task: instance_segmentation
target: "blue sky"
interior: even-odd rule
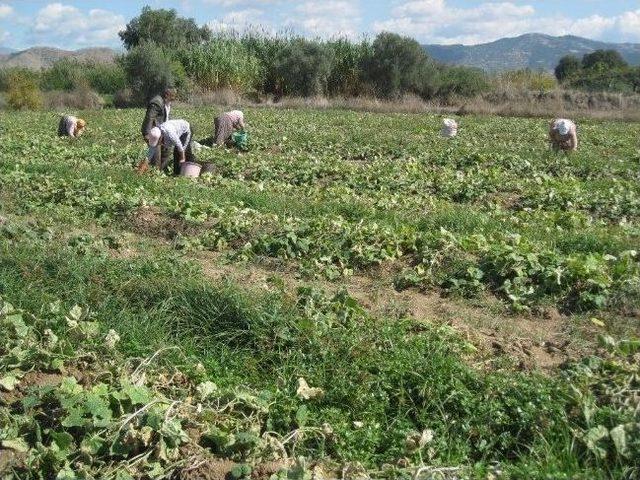
[[[140,2],[128,0],[59,0],[0,0],[0,46],[18,49],[41,45],[73,49],[91,46],[120,47],[118,31],[147,4],[154,8],[174,8],[182,15],[195,18],[199,24],[208,24],[215,30],[255,28],[259,26],[270,32],[286,30],[321,37],[344,36],[355,38],[385,30],[409,35],[425,43],[452,43],[475,44],[491,41],[503,37],[535,32],[557,35],[572,34],[600,40],[619,42],[640,42],[640,0],[513,0],[509,1],[431,0],[297,0],[151,0]]]

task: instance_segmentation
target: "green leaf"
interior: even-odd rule
[[[65,467],[61,470],[60,470],[56,476],[56,480],[77,480],[78,478],[75,473],[71,468],[69,465],[65,465]]]
[[[151,399],[151,394],[147,388],[143,386],[137,386],[129,384],[123,387],[121,393],[125,395],[130,401],[132,405],[144,405],[150,403]]]
[[[617,451],[619,455],[623,456],[627,456],[628,452],[626,431],[624,425],[619,425],[613,429],[609,432]]]
[[[115,480],[134,480],[134,479],[127,471],[123,470],[118,470],[115,476]]]
[[[251,475],[252,469],[248,464],[238,464],[233,467],[230,472],[232,477],[237,480],[247,478]]]
[[[599,445],[599,442],[609,436],[609,432],[607,428],[603,425],[599,425],[591,429],[584,435],[583,439],[588,449],[595,455],[599,458],[606,458],[606,449]]]
[[[88,412],[93,418],[93,424],[97,427],[105,427],[109,425],[112,419],[112,412],[107,400],[97,394],[89,393],[86,400],[86,408]]]
[[[80,448],[82,452],[92,456],[98,454],[105,444],[105,440],[98,435],[92,435],[92,436],[84,438],[81,443]]]
[[[309,415],[308,409],[306,405],[301,405],[298,409],[296,413],[296,420],[298,427],[303,427],[306,425]]]
[[[72,408],[68,414],[61,423],[62,426],[66,428],[79,427],[83,427],[88,422],[84,418],[85,410],[78,408]]]
[[[21,453],[27,453],[30,448],[26,441],[22,438],[15,438],[17,439],[6,440],[2,440],[1,444],[3,448],[12,450]]]
[[[25,324],[21,313],[12,313],[7,316],[7,320],[11,323],[14,328],[17,335],[22,338],[26,337],[29,333],[30,327]]]
[[[159,462],[153,462],[148,465],[147,475],[152,478],[155,478],[160,477],[165,475],[165,472],[162,466]]]
[[[82,316],[83,316],[83,312],[82,308],[78,305],[74,305],[72,308],[69,312],[69,317],[73,320],[77,321],[81,320]]]
[[[74,439],[69,433],[65,432],[51,432],[51,436],[57,447],[62,451],[67,451],[67,452],[71,451],[74,445]]]

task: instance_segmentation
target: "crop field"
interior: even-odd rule
[[[439,138],[440,116],[361,113],[337,110],[245,110],[250,136],[248,152],[204,148],[198,160],[214,164],[214,171],[197,179],[175,178],[156,171],[139,174],[134,170],[146,150],[139,133],[142,110],[83,112],[89,130],[78,140],[56,138],[57,113],[3,113],[0,124],[0,479],[275,479],[368,478],[413,479],[638,479],[640,475],[640,152],[639,124],[579,121],[580,150],[572,155],[554,154],[547,148],[547,121],[471,116],[459,117],[460,135],[451,141]],[[210,136],[216,110],[174,106],[173,116],[190,120],[197,140]]]

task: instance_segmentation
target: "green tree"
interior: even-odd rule
[[[358,43],[352,42],[346,39],[338,39],[327,42],[327,46],[332,52],[332,64],[331,71],[328,81],[328,92],[333,95],[354,96],[358,96],[364,93],[364,84],[362,76],[362,62],[371,55],[371,42],[367,41],[363,41]]]
[[[442,71],[438,80],[439,87],[437,92],[438,96],[445,97],[455,96],[472,97],[481,93],[489,89],[489,85],[486,73],[479,69],[459,66],[457,67],[443,67]]]
[[[580,71],[582,66],[580,60],[574,55],[566,55],[560,59],[558,64],[555,69],[554,72],[556,78],[559,82],[563,82]]]
[[[592,53],[584,55],[582,62],[582,67],[585,69],[589,69],[608,70],[612,69],[625,68],[629,66],[620,53],[614,50],[597,50]]]
[[[153,42],[159,45],[174,48],[186,45],[203,43],[211,39],[211,31],[207,26],[199,27],[193,19],[187,19],[178,16],[176,10],[159,9],[155,10],[146,5],[139,16],[134,18],[127,24],[125,29],[118,33],[126,49],[129,50],[146,42]]]
[[[284,94],[308,96],[318,95],[326,93],[328,78],[331,72],[332,58],[332,52],[324,45],[316,41],[311,41],[301,38],[295,38],[282,48],[275,59],[274,69]]]
[[[125,72],[134,97],[134,103],[141,103],[161,92],[168,86],[182,87],[186,82],[186,74],[181,63],[162,47],[153,43],[146,43],[134,48],[119,60]]]
[[[364,61],[363,69],[365,77],[375,89],[377,95],[389,98],[400,96],[405,93],[413,93],[428,97],[433,95],[435,83],[437,76],[437,67],[427,54],[424,49],[416,40],[391,33],[380,33],[373,43],[371,56]]]

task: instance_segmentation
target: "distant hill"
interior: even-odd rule
[[[90,48],[73,51],[70,51],[47,47],[34,47],[26,50],[4,54],[0,53],[0,68],[7,67],[23,67],[36,70],[49,67],[58,60],[65,58],[73,58],[82,61],[92,61],[100,63],[109,63],[113,62],[118,54],[118,52],[109,48]]]
[[[427,52],[435,59],[444,63],[471,66],[481,68],[488,71],[500,71],[527,68],[552,71],[562,56],[569,54],[574,54],[580,58],[585,54],[600,49],[611,49],[619,51],[624,58],[632,65],[640,65],[640,44],[621,44],[601,42],[575,36],[568,36],[556,37],[540,34],[527,34],[513,38],[505,38],[489,43],[470,46],[458,45],[424,45]]]

